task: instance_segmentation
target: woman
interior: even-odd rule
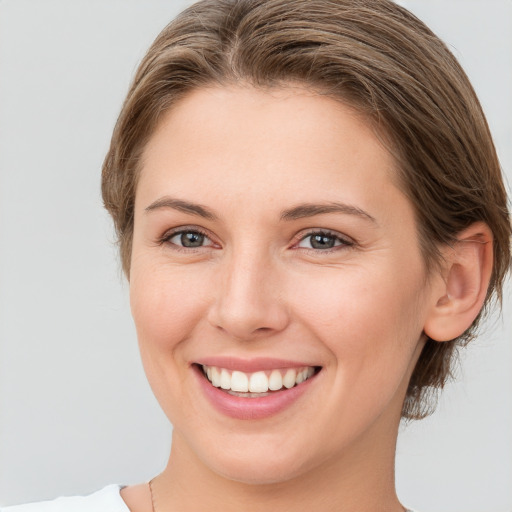
[[[443,44],[420,22],[403,9],[387,1],[210,1],[194,4],[160,34],[140,66],[117,123],[103,170],[103,197],[118,232],[124,270],[130,282],[131,303],[146,373],[156,396],[174,427],[172,450],[166,470],[148,483],[126,488],[111,487],[84,501],[63,501],[37,507],[93,510],[98,507],[136,511],[244,509],[403,511],[394,489],[394,452],[400,417],[419,419],[431,411],[428,391],[444,386],[454,349],[470,339],[483,311],[500,292],[510,261],[510,223],[499,165],[483,114],[466,76]]]

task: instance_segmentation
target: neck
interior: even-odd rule
[[[205,508],[212,510],[257,512],[271,510],[305,510],[374,512],[378,511],[403,512],[404,508],[400,504],[396,495],[394,481],[394,457],[399,418],[392,421],[381,418],[345,452],[334,456],[319,466],[288,480],[276,483],[250,484],[226,478],[213,471],[200,460],[190,448],[180,432],[174,431],[171,455],[166,470],[153,481],[155,512],[167,512],[172,510],[195,511]]]

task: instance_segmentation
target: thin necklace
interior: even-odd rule
[[[156,512],[156,509],[154,500],[153,485],[153,480],[155,479],[151,479],[149,482],[149,487],[151,499],[152,507],[152,512]],[[413,512],[408,509],[404,509],[405,511],[406,512]]]
[[[156,512],[154,501],[153,490],[152,483],[153,485],[153,480],[152,478],[149,482],[149,487],[151,499],[152,508],[152,512]]]

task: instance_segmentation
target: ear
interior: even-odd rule
[[[481,310],[486,297],[493,266],[493,239],[492,232],[484,222],[477,222],[470,226],[458,235],[455,244],[443,251],[444,259],[443,271],[434,280],[432,288],[432,305],[428,313],[424,328],[425,334],[435,341],[446,341],[454,339],[464,333],[471,325]]]

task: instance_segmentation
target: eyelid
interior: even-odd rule
[[[348,236],[333,230],[321,228],[311,228],[296,235],[293,247],[310,251],[327,253],[328,252],[351,247],[356,245],[355,240]],[[307,238],[313,235],[319,235],[329,236],[338,239],[341,243],[331,248],[325,249],[318,249],[302,247],[298,247],[298,244]]]
[[[212,247],[220,245],[213,240],[212,235],[206,230],[198,226],[192,225],[185,225],[172,228],[164,232],[165,233],[158,238],[158,243],[161,245],[167,243],[175,247],[175,248],[190,251],[198,250],[205,247]],[[189,248],[170,242],[171,239],[177,235],[189,232],[195,232],[200,234],[206,238],[212,243],[195,248]]]
[[[292,248],[302,249],[308,251],[312,251],[316,253],[322,252],[324,253],[354,246],[356,243],[352,238],[339,232],[323,228],[311,228],[297,234],[294,238]],[[198,250],[204,247],[210,247],[221,246],[215,240],[208,230],[195,225],[186,225],[173,228],[166,231],[158,238],[157,242],[161,245],[167,243],[178,249],[182,249],[188,251]],[[298,247],[298,244],[309,237],[317,234],[333,237],[339,240],[341,243],[331,248],[324,249],[306,248]],[[189,248],[170,242],[173,237],[186,232],[196,232],[208,239],[211,243],[195,248]]]

